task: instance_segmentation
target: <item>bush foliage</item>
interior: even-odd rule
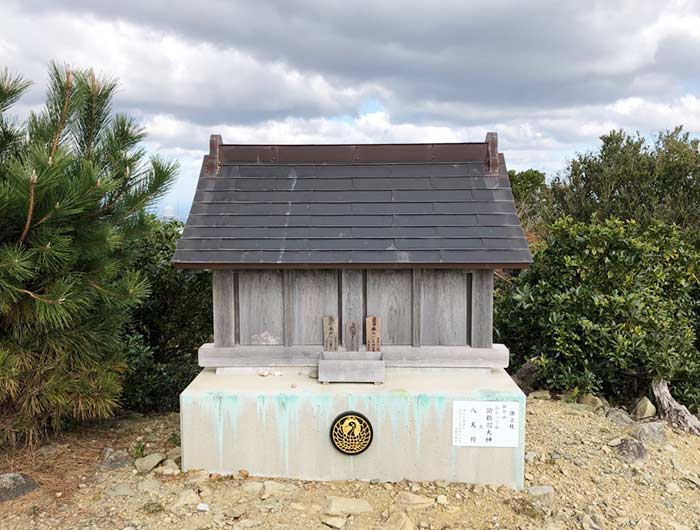
[[[150,294],[134,313],[134,319],[129,328],[127,356],[128,368],[124,384],[123,405],[127,408],[140,411],[177,411],[179,394],[198,372],[197,350],[203,343],[213,341],[211,274],[205,271],[179,270],[174,268],[171,259],[183,225],[177,221],[162,221],[150,216],[147,221],[149,230],[146,235],[132,246],[136,268],[143,274],[150,286]]]
[[[500,337],[513,350],[515,367],[531,357],[540,368],[544,384],[555,389],[602,393],[624,403],[646,392],[651,380],[662,377],[678,388],[686,402],[696,408],[700,402],[700,390],[694,387],[700,377],[700,356],[697,349],[698,252],[685,241],[677,228],[661,225],[643,228],[633,221],[609,220],[603,223],[586,224],[564,217],[550,228],[545,248],[536,255],[532,267],[512,280],[510,287],[500,294],[497,306],[497,331]]]

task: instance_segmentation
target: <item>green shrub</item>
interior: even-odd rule
[[[171,259],[183,225],[179,221],[166,222],[149,215],[147,221],[149,228],[147,235],[132,246],[130,250],[134,255],[135,266],[150,284],[150,294],[135,311],[127,343],[127,372],[124,382],[123,406],[129,409],[145,412],[154,411],[172,411],[178,409],[179,394],[200,370],[197,363],[197,350],[203,343],[212,341],[212,308],[211,275],[204,271],[178,270],[173,267]]]
[[[609,220],[602,224],[584,224],[565,218],[552,225],[544,250],[537,253],[532,267],[514,279],[508,289],[498,294],[496,311],[497,335],[512,349],[514,368],[531,357],[539,364],[544,384],[554,389],[600,392],[616,400],[626,402],[646,391],[651,381],[657,378],[666,379],[687,404],[697,409],[700,393],[694,386],[700,375],[700,358],[696,343],[697,322],[696,313],[698,256],[695,250],[684,242],[677,228],[658,225],[643,230],[636,223]]]

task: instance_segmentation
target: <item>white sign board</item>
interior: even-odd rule
[[[494,401],[453,401],[452,446],[505,447],[517,447],[519,443],[520,421],[520,406],[519,402]]]

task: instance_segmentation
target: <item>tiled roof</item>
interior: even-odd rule
[[[497,138],[491,132],[484,143],[315,146],[239,146],[220,144],[220,137],[213,136],[210,154],[205,157],[192,208],[173,259],[176,266],[186,268],[334,267],[449,267],[478,268],[488,267],[521,268],[532,260],[516,211],[502,154],[497,154]]]

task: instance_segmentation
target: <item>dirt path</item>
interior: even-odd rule
[[[255,528],[262,530],[291,528],[409,529],[627,529],[700,530],[700,439],[647,425],[635,436],[643,438],[647,456],[635,461],[640,445],[629,432],[639,430],[640,424],[622,425],[607,418],[605,410],[550,400],[528,400],[526,484],[525,491],[444,483],[394,483],[374,484],[358,481],[327,483],[275,480],[253,477],[210,477],[202,473],[164,475],[156,471],[139,475],[132,464],[109,471],[99,469],[104,448],[125,449],[135,454],[176,451],[178,436],[177,416],[125,417],[69,433],[33,454],[21,453],[0,455],[0,472],[23,472],[40,484],[32,493],[0,504],[0,529],[27,530],[33,529],[116,530]],[[329,502],[329,496],[352,499]]]

